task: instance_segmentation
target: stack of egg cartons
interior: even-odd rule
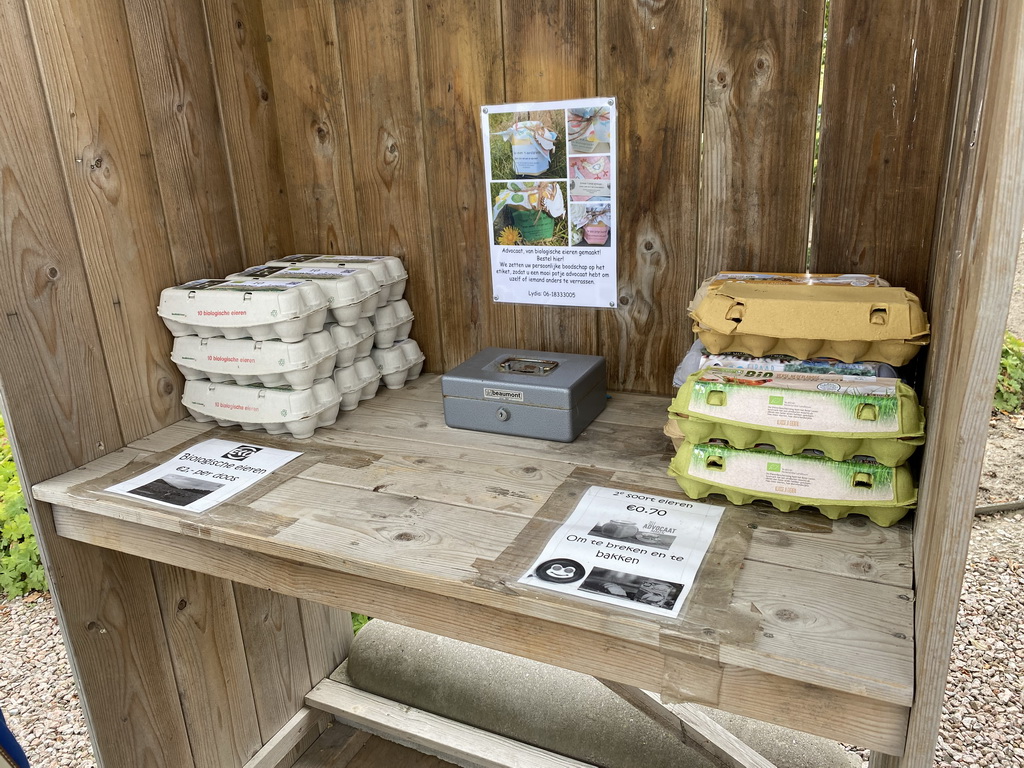
[[[916,504],[916,487],[906,462],[924,440],[924,418],[914,390],[896,377],[894,367],[907,364],[928,339],[928,323],[915,295],[870,276],[734,275],[724,272],[703,284],[689,310],[701,345],[681,367],[696,366],[679,388],[665,430],[678,449],[669,469],[687,494],[698,499],[719,492],[738,505],[764,499],[783,512],[811,506],[834,520],[857,512],[886,527],[901,519]]]
[[[372,271],[361,269],[315,268],[305,273],[276,265],[252,268],[220,280],[199,280],[162,291],[158,312],[175,337],[172,358],[187,378],[182,402],[197,420],[266,430],[272,434],[287,432],[298,438],[309,437],[317,427],[331,425],[341,410],[350,410],[375,395],[382,376],[370,355],[375,335],[370,320],[378,310],[381,287]],[[423,360],[420,354],[418,369],[411,365],[402,381],[417,376]]]
[[[386,388],[397,389],[420,374],[425,358],[417,343],[410,336],[414,316],[408,303],[403,297],[408,280],[407,272],[399,258],[386,256],[367,256],[300,254],[269,262],[266,268],[281,267],[285,275],[307,275],[314,279],[320,274],[365,271],[373,275],[380,287],[375,310],[367,315],[368,323],[360,323],[354,334],[361,344],[368,334],[373,338],[369,354]]]

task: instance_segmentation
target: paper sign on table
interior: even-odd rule
[[[678,616],[724,511],[723,507],[611,488],[594,486],[589,489],[568,519],[557,530],[519,583],[664,616]]]
[[[161,505],[196,513],[205,511],[249,487],[302,454],[297,452],[215,439],[205,441],[190,447],[172,459],[142,474],[107,488],[109,492],[136,498],[142,498]]]

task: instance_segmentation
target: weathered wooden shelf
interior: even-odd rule
[[[667,399],[643,395],[613,395],[604,414],[574,443],[564,444],[450,429],[444,424],[438,377],[426,375],[401,391],[385,391],[304,442],[246,432],[246,441],[302,449],[304,455],[236,500],[197,516],[104,493],[103,488],[167,459],[189,444],[225,433],[236,438],[242,433],[184,420],[71,472],[35,486],[34,496],[53,505],[57,533],[69,538],[390,620],[660,693],[666,701],[694,701],[896,755],[903,752],[914,685],[912,532],[907,522],[885,530],[860,517],[834,522],[812,513],[783,514],[761,507],[729,507],[679,620],[666,620],[523,587],[515,581],[588,485],[610,485],[682,496],[666,471],[671,445],[661,432]]]

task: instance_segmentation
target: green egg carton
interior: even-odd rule
[[[840,462],[862,456],[892,467],[903,464],[924,441],[924,414],[913,389],[897,379],[715,367],[703,369],[689,376],[668,408],[674,433],[695,444],[718,440],[742,450],[767,445],[779,452],[792,455],[811,451]]]
[[[895,467],[904,464],[924,441],[924,436],[903,438],[850,438],[822,435],[773,432],[730,424],[718,423],[671,412],[664,431],[678,449],[683,441],[695,444],[713,442],[719,442],[738,449],[769,447],[780,453],[791,455],[800,454],[822,456],[835,461],[844,461],[868,458],[886,466]]]
[[[899,521],[916,505],[917,493],[911,473],[905,466],[889,467],[879,464],[849,461],[840,462],[810,456],[789,456],[775,452],[756,450],[741,450],[714,444],[694,444],[683,442],[670,464],[669,472],[688,496],[700,500],[712,494],[722,494],[733,504],[740,505],[765,500],[784,513],[810,506],[834,521],[855,514],[864,515],[882,527],[888,527]]]

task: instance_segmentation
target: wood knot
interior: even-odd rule
[[[179,612],[185,610],[188,604],[186,599],[180,599],[177,604],[177,609]]]
[[[260,98],[262,102],[268,102],[270,97],[268,91],[265,89],[261,89],[260,94]]]
[[[628,296],[622,295],[624,296],[620,296],[618,300],[620,305],[625,306],[629,306],[630,300]]]
[[[174,394],[175,388],[171,380],[166,377],[162,377],[159,382],[158,387],[161,394],[165,396],[170,396]]]
[[[413,541],[417,538],[415,534],[408,532],[402,532],[392,537],[392,540],[397,541],[404,542]]]
[[[652,241],[648,240],[644,242],[643,247],[645,251],[652,251],[654,248],[654,244]]]
[[[60,272],[58,268],[54,265],[50,265],[45,272],[47,279],[51,281],[55,281],[60,277]]]
[[[91,621],[86,624],[87,631],[92,632],[96,632],[100,634],[106,634],[107,632],[106,627],[95,621]]]
[[[800,617],[798,614],[790,609],[781,609],[775,612],[775,617],[781,621],[786,622],[791,622],[796,620]]]
[[[716,76],[717,82],[724,87],[728,81],[728,76],[724,70],[719,70]]]
[[[860,558],[849,563],[849,569],[853,572],[866,575],[872,573],[875,569],[874,564],[869,560],[865,558]]]

